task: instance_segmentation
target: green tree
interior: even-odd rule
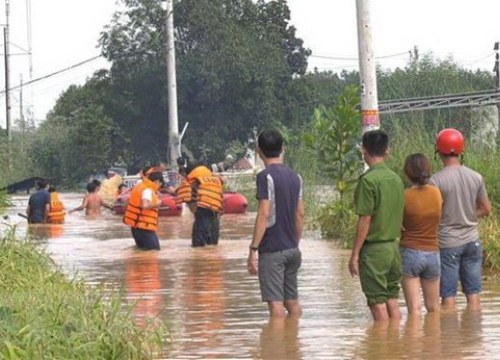
[[[73,115],[73,124],[69,127],[65,155],[63,159],[63,166],[66,177],[72,183],[84,179],[93,174],[104,173],[110,166],[109,158],[111,147],[109,140],[112,134],[114,123],[104,114],[101,107],[89,107]]]
[[[307,147],[315,151],[320,170],[326,177],[334,182],[337,196],[332,201],[325,204],[319,214],[318,219],[322,233],[329,238],[341,239],[345,245],[354,231],[353,226],[354,213],[352,209],[352,199],[346,199],[346,194],[350,194],[353,187],[362,168],[359,146],[361,130],[359,121],[360,115],[358,108],[359,100],[358,89],[354,86],[347,86],[337,98],[336,104],[331,107],[320,106],[314,113],[310,130],[303,135],[303,140]]]
[[[61,96],[54,108],[36,132],[32,143],[27,151],[37,175],[48,178],[57,183],[64,182],[71,184],[84,180],[93,174],[105,171],[116,159],[111,155],[115,136],[118,132],[114,123],[110,117],[106,115],[102,106],[98,104],[98,94],[93,92],[94,88],[91,81],[82,87],[72,86]]]
[[[28,157],[32,166],[34,173],[57,183],[62,181],[65,176],[64,170],[62,165],[66,147],[68,128],[60,118],[55,118],[51,121],[47,121],[41,124],[34,136],[31,145],[28,149]]]
[[[166,158],[168,146],[167,99],[165,51],[165,17],[160,1],[142,0],[121,0],[126,9],[115,14],[110,24],[106,26],[101,35],[100,43],[103,55],[111,62],[111,70],[104,76],[108,101],[104,108],[120,130],[121,145],[125,151],[121,157],[130,165],[142,166],[146,163],[152,163]]]
[[[216,0],[185,0],[175,3],[175,24],[179,111],[180,127],[186,122],[190,123],[184,143],[200,161],[216,161],[222,159],[227,145],[231,140],[246,143],[254,128],[260,128],[265,124],[282,122],[285,117],[285,94],[294,74],[304,74],[307,64],[307,57],[310,53],[296,36],[296,29],[289,25],[290,14],[286,1]],[[126,10],[116,16],[101,37],[101,43],[104,55],[112,62],[111,74],[113,90],[126,104],[119,118],[112,117],[123,125],[130,137],[134,134],[148,137],[148,141],[130,141],[136,154],[148,152],[139,146],[145,144],[166,150],[166,117],[167,111],[165,63],[165,14],[157,1],[145,0],[125,0]]]
[[[361,160],[359,146],[359,141],[361,132],[360,121],[360,114],[357,108],[359,101],[358,88],[353,86],[347,86],[344,90],[338,97],[335,105],[331,107],[320,106],[315,111],[313,116],[311,130],[303,135],[303,141],[307,146],[316,151],[318,161],[322,164],[321,171],[329,178],[334,181],[341,201],[345,194],[352,188],[356,181],[359,174]]]

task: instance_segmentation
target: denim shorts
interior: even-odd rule
[[[402,247],[400,247],[400,251],[402,262],[402,267],[403,275],[410,277],[416,277],[428,280],[434,280],[439,278],[441,273],[440,256],[439,251],[425,251]]]
[[[464,294],[468,295],[480,293],[482,289],[481,287],[482,267],[482,248],[481,241],[477,240],[457,247],[440,249],[441,265],[440,297],[452,297],[456,295],[458,281],[460,280]]]
[[[263,302],[275,301],[296,300],[298,297],[297,275],[302,262],[301,251],[297,248],[294,248],[285,250],[267,253],[259,253],[258,264],[258,273],[262,299]]]

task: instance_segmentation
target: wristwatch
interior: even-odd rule
[[[250,248],[249,246],[250,250],[254,251],[258,251],[258,247],[259,246],[255,247],[251,245],[250,244]]]

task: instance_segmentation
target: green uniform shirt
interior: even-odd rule
[[[374,165],[364,174],[363,174],[358,182],[355,192],[354,199],[355,210],[358,215],[372,215],[369,231],[366,240],[368,242],[378,242],[395,240],[400,236],[404,209],[404,185],[402,179],[382,162]]]

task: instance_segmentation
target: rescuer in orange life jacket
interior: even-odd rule
[[[60,200],[57,192],[55,187],[49,186],[48,192],[50,193],[50,206],[48,214],[48,223],[60,224],[64,222],[65,215],[64,206]]]
[[[222,178],[212,173],[206,166],[186,164],[184,160],[185,166],[181,166],[179,171],[182,177],[181,183],[176,190],[176,203],[180,204],[185,202],[194,214],[195,218],[192,231],[192,247],[198,247],[208,245],[218,245],[220,222],[219,217],[222,211],[223,197],[223,183]],[[179,165],[183,163],[182,159],[177,160]]]
[[[159,240],[156,233],[158,226],[158,209],[161,203],[156,193],[163,183],[163,176],[161,172],[152,172],[132,189],[123,220],[125,224],[131,227],[132,235],[138,248],[146,250],[160,250]]]

